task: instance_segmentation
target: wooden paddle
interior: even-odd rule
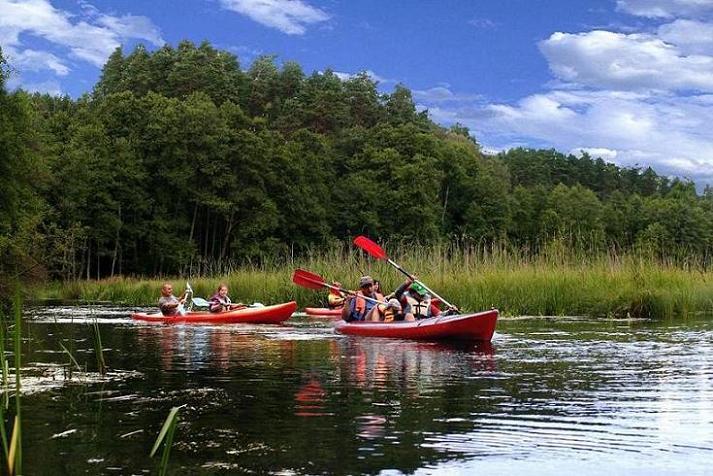
[[[415,279],[415,277],[388,257],[384,249],[366,236],[360,235],[353,240],[354,244],[368,253],[375,258],[381,260],[385,260],[410,279],[415,282],[419,283],[434,297],[441,300],[445,305],[453,309],[457,310],[458,308],[447,301],[419,280]]]
[[[292,280],[295,284],[309,289],[320,290],[323,288],[327,288],[339,291],[356,297],[357,292],[329,284],[319,275],[315,273],[299,268],[293,272]],[[387,302],[381,301],[365,296],[361,296],[366,300],[378,304],[388,304]]]

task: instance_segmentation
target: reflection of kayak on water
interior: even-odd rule
[[[319,308],[307,307],[305,309],[305,313],[311,316],[324,317],[341,316],[342,312],[342,309]]]
[[[494,309],[478,313],[435,317],[409,322],[394,322],[390,323],[376,322],[348,322],[340,321],[335,324],[335,330],[343,334],[373,337],[384,337],[419,340],[460,340],[489,342],[492,338],[495,328],[499,311]]]
[[[213,324],[220,323],[239,323],[272,324],[280,323],[290,318],[292,314],[296,311],[297,305],[295,301],[270,306],[254,307],[245,307],[220,313],[202,312],[189,312],[184,315],[166,316],[160,313],[151,314],[143,313],[135,313],[131,315],[132,319],[146,322],[167,323],[174,323],[178,324],[187,323]]]

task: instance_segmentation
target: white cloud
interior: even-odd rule
[[[558,32],[551,35],[550,38],[540,43],[540,49],[547,59],[553,73],[561,80],[585,86],[618,90],[647,90],[652,89],[713,91],[713,56],[695,54],[685,55],[674,45],[648,34],[625,34],[599,30],[584,33],[572,34]]]
[[[618,10],[634,15],[651,18],[671,18],[680,16],[691,17],[697,17],[706,13],[713,11],[713,1],[709,0],[617,0],[617,7]]]
[[[45,81],[37,82],[28,81],[17,75],[12,75],[7,82],[7,86],[9,90],[13,90],[21,88],[26,91],[32,93],[36,92],[44,94],[48,94],[54,96],[60,96],[64,93],[58,81],[51,79]]]
[[[329,20],[330,16],[324,11],[298,0],[220,0],[221,5],[226,9],[242,14],[267,27],[274,28],[291,35],[301,35],[305,33],[307,26]]]
[[[51,69],[59,74],[67,73],[66,61],[59,59],[54,53],[33,51],[23,47],[19,34],[38,37],[51,43],[56,47],[67,49],[71,57],[89,62],[99,67],[103,64],[116,47],[120,46],[122,41],[130,38],[146,40],[156,45],[164,44],[159,29],[146,17],[127,15],[119,17],[101,14],[91,5],[83,3],[83,15],[78,16],[56,8],[47,0],[0,0],[0,36],[4,48],[14,48],[18,57],[23,58],[32,57],[31,68],[39,68],[36,62],[44,58],[46,69]]]
[[[519,145],[534,147],[552,147],[573,153],[584,150],[594,157],[600,157],[623,166],[651,166],[659,173],[690,177],[700,182],[713,182],[713,135],[709,132],[713,117],[713,95],[707,94],[683,97],[670,93],[639,93],[615,91],[554,90],[545,93],[528,96],[513,104],[489,104],[470,100],[429,107],[429,113],[435,121],[446,124],[460,122],[469,128],[486,148],[500,150]]]
[[[679,19],[672,22],[659,26],[657,33],[659,38],[668,43],[676,45],[681,51],[687,54],[713,54],[713,23],[708,23],[690,20]]]
[[[6,47],[3,52],[8,62],[15,68],[22,71],[30,71],[34,72],[44,70],[50,70],[60,76],[66,76],[70,71],[65,62],[52,53],[28,49],[19,51],[12,47]]]
[[[474,18],[470,20],[467,23],[477,29],[490,30],[498,28],[498,24],[489,19],[485,18]]]
[[[395,83],[395,80],[385,78],[381,76],[370,70],[366,70],[362,72],[364,73],[373,81],[377,83],[383,84],[388,83]],[[334,71],[333,74],[343,81],[346,81],[356,77],[359,73],[354,73],[338,72]]]
[[[617,151],[601,147],[593,147],[595,148],[587,147],[579,147],[573,149],[569,152],[570,154],[578,157],[582,157],[585,153],[594,158],[601,158],[605,160],[610,162],[614,160],[618,155]]]

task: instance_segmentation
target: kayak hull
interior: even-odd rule
[[[290,318],[297,308],[297,304],[294,300],[290,302],[269,306],[253,308],[248,307],[219,313],[201,312],[190,312],[185,315],[165,316],[160,313],[151,314],[143,313],[135,313],[131,315],[132,319],[144,322],[150,322],[168,324],[197,323],[202,324],[235,323],[270,324],[277,324],[285,321]]]
[[[327,317],[341,316],[343,310],[339,309],[319,308],[305,307],[305,313],[310,316]]]
[[[340,321],[335,324],[335,330],[341,334],[374,337],[381,337],[431,341],[444,340],[477,341],[490,342],[494,333],[499,311],[495,309],[478,313],[435,317],[411,322],[395,322],[391,323],[375,322],[350,322]]]

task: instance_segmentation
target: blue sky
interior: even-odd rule
[[[586,151],[623,166],[653,166],[659,173],[691,178],[701,185],[713,181],[713,0],[473,0],[469,1],[275,0],[163,0],[145,1],[111,0],[0,0],[0,44],[15,70],[10,86],[76,97],[91,90],[100,73],[101,65],[116,46],[123,45],[127,51],[142,42],[150,49],[182,40],[205,41],[236,54],[245,69],[260,54],[276,54],[279,61],[296,60],[307,73],[330,68],[344,75],[368,70],[386,93],[399,82],[410,88],[419,107],[428,109],[432,119],[446,126],[457,121],[467,126],[486,150],[497,151],[516,146],[556,148],[564,153]]]

